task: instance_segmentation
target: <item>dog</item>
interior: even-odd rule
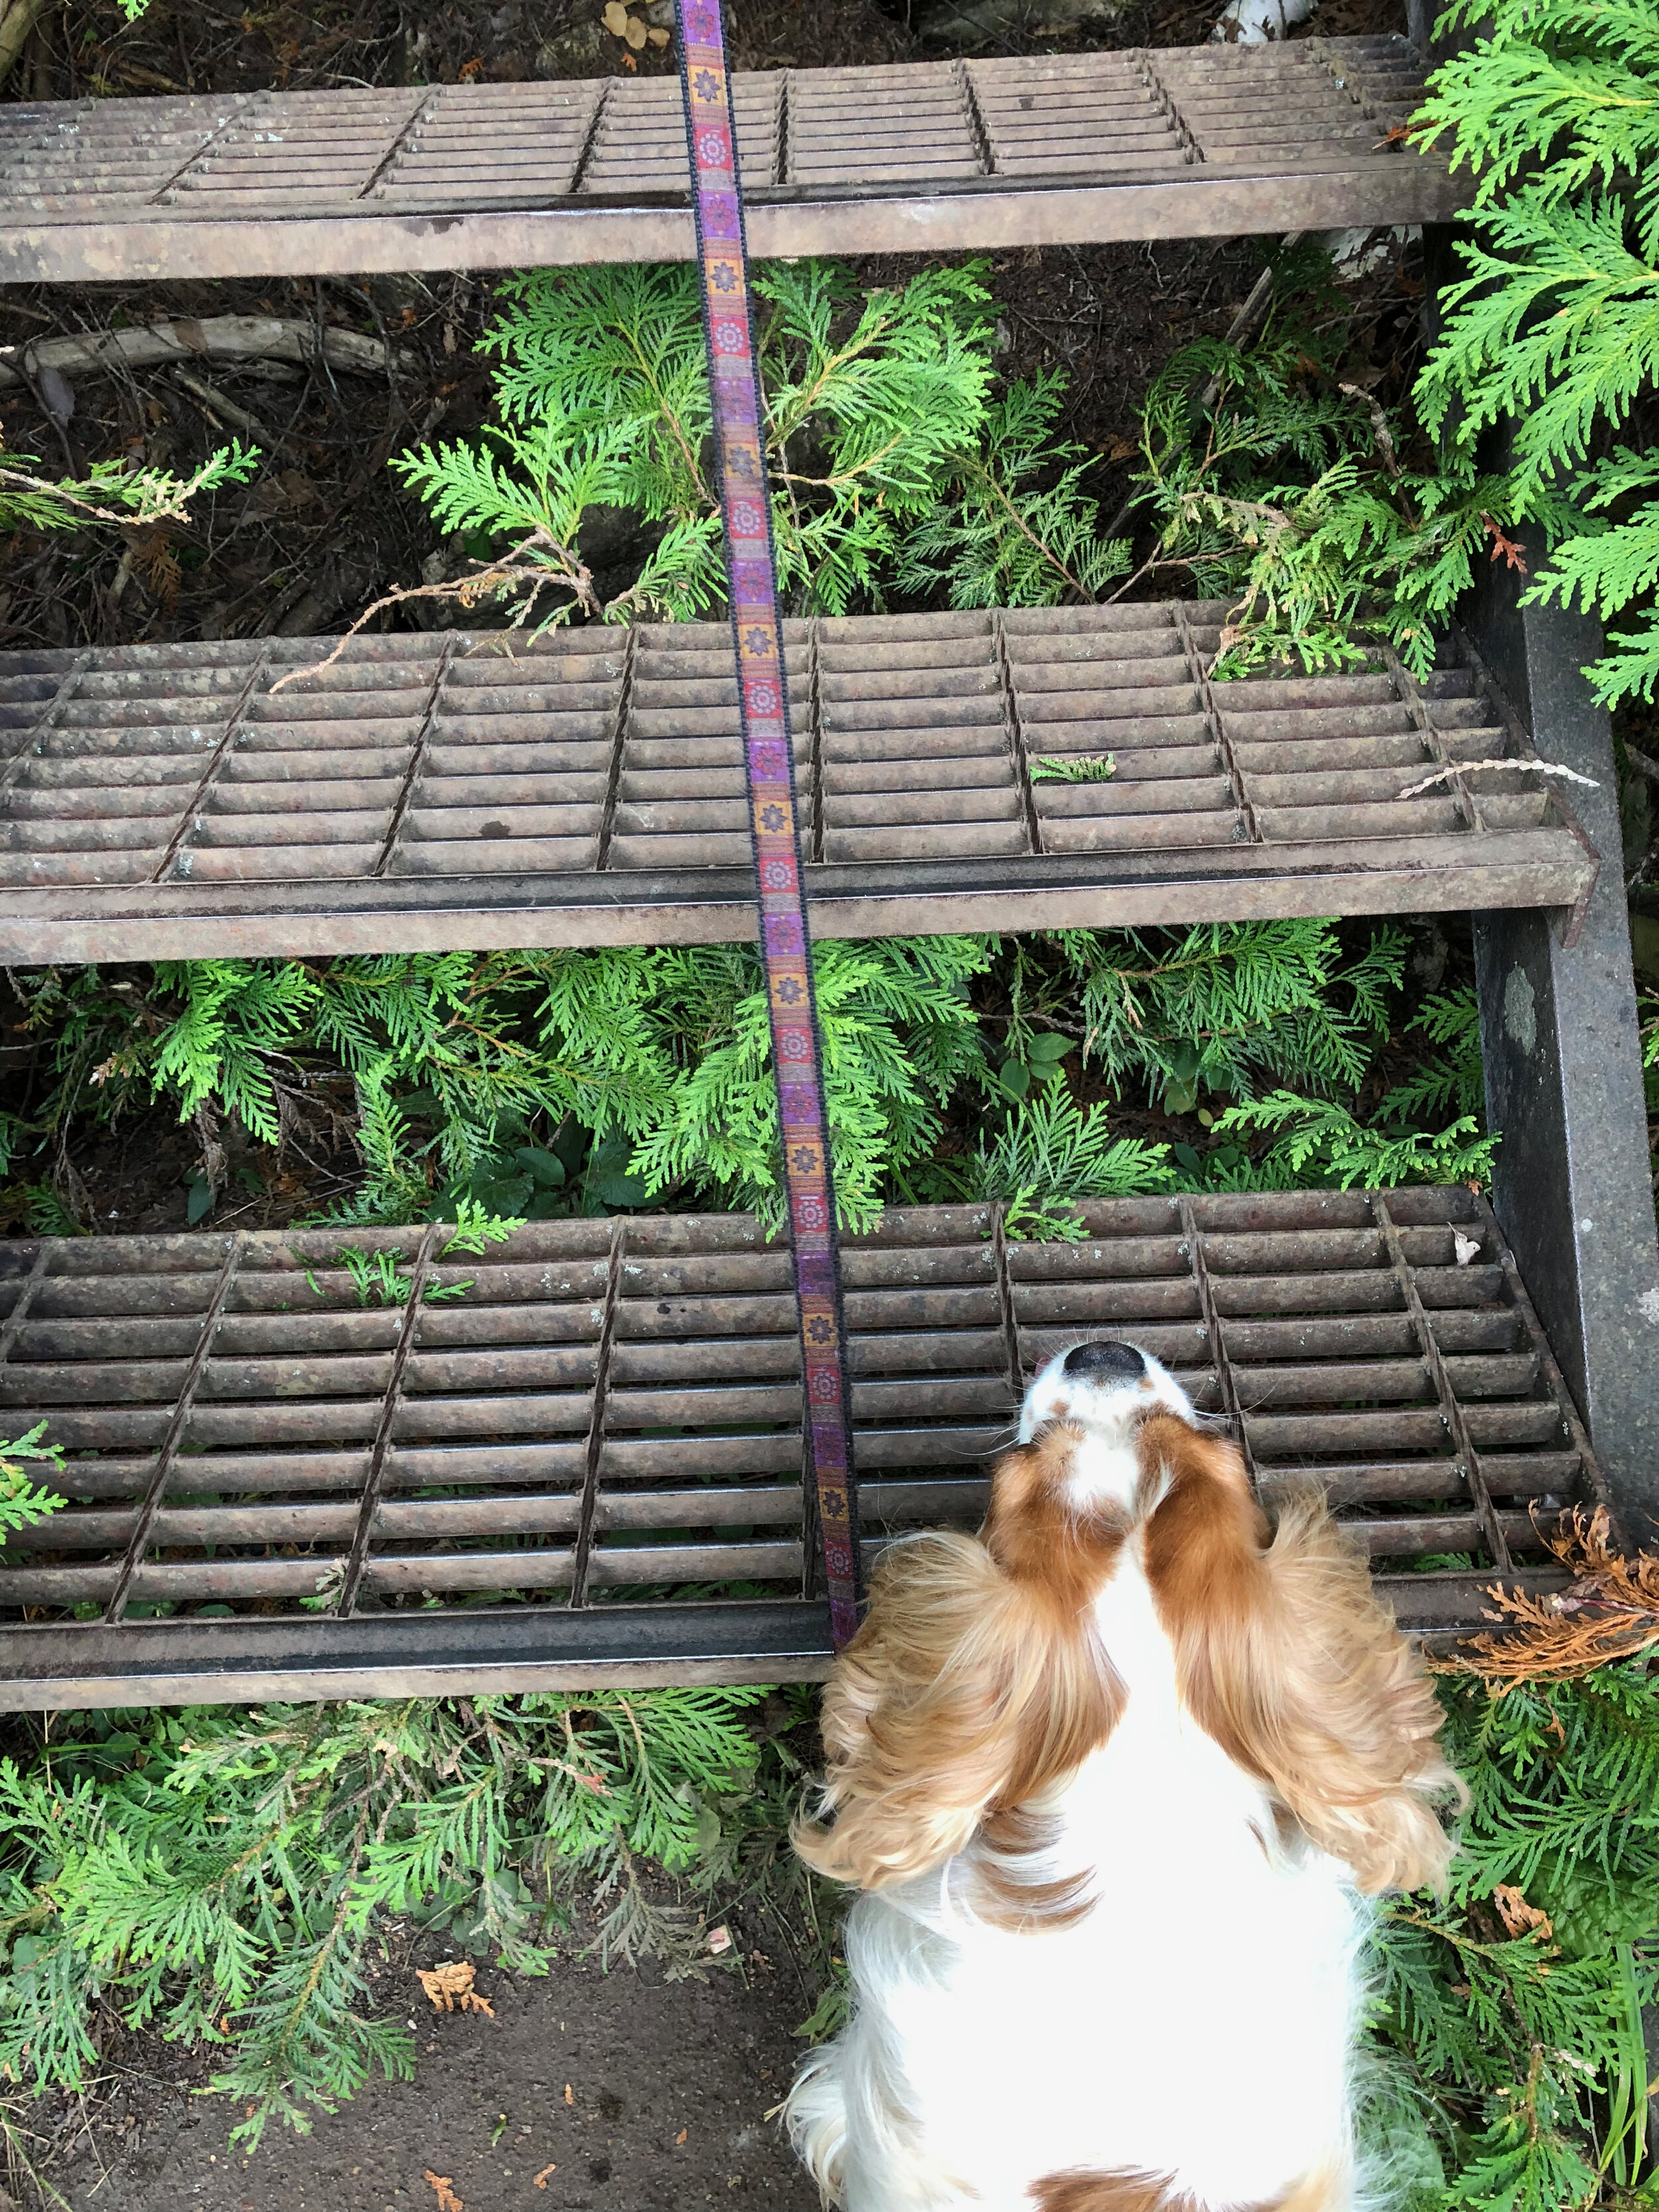
[[[860,1889],[844,1938],[854,1991],[848,2026],[803,2063],[784,2110],[795,2148],[830,2203],[851,2212],[1341,2212],[1378,2197],[1355,2152],[1352,2073],[1370,1901],[1386,1890],[1443,1886],[1451,1848],[1441,1810],[1467,1799],[1436,1741],[1441,1717],[1419,1660],[1371,1592],[1366,1565],[1313,1489],[1285,1495],[1270,1531],[1237,1449],[1206,1424],[1166,1370],[1130,1342],[1077,1345],[1046,1363],[1025,1398],[1017,1444],[998,1461],[981,1534],[930,1533],[891,1544],[877,1566],[868,1616],[834,1668],[823,1709],[828,1777],[793,1840],[809,1867]]]

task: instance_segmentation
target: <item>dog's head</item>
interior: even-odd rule
[[[830,1766],[821,1818],[797,1826],[797,1848],[820,1870],[872,1888],[906,1877],[962,1851],[981,1829],[1006,1862],[1022,1814],[1108,1741],[1129,1695],[1101,1638],[1096,1601],[1119,1571],[1144,1574],[1188,1713],[1236,1763],[1260,1780],[1313,1843],[1346,1861],[1367,1890],[1441,1880],[1449,1852],[1431,1802],[1458,1787],[1435,1746],[1441,1716],[1419,1662],[1370,1592],[1367,1566],[1312,1492],[1285,1498],[1271,1530],[1237,1447],[1207,1424],[1161,1363],[1127,1340],[1106,1337],[1068,1346],[1045,1363],[1026,1393],[1017,1443],[994,1468],[990,1507],[978,1538],[941,1533],[894,1544],[878,1564],[866,1622],[839,1662],[825,1698],[823,1728]]]

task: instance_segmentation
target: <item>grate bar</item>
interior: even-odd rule
[[[212,750],[195,787],[180,812],[165,848],[149,877],[152,884],[162,882],[179,865],[180,849],[216,785],[228,755],[238,738],[241,715],[269,667],[270,654],[269,647],[256,659],[240,693],[225,718],[222,732]]]
[[[1505,1573],[1513,1566],[1506,1533],[1495,1510],[1469,1427],[1433,1328],[1418,1291],[1386,1199],[1380,1191],[1372,1199],[1372,1213],[1383,1236],[1389,1256],[1425,1364],[1433,1380],[1447,1429],[1455,1442],[1479,1528],[1483,1531],[1496,1565]]]
[[[213,1344],[215,1333],[242,1256],[243,1239],[234,1236],[229,1241],[173,1411],[161,1440],[153,1470],[133,1519],[131,1530],[122,1556],[111,1577],[104,1618],[108,1624],[119,1622],[161,1501],[176,1454],[183,1439]]]
[[[592,1552],[599,1491],[599,1474],[604,1452],[607,1391],[617,1300],[625,1254],[626,1227],[620,1219],[613,1224],[609,1255],[604,1310],[594,1354],[592,1396],[581,1496],[579,1504],[572,1571],[571,1605],[580,1607],[587,1602]]]
[[[1506,1240],[1503,1237],[1489,1200],[1483,1196],[1478,1200],[1479,1218],[1491,1237],[1502,1269],[1508,1297],[1521,1320],[1559,1411],[1561,1439],[1571,1447],[1571,1457],[1583,1467],[1591,1503],[1607,1508],[1617,1532],[1620,1529],[1620,1513],[1590,1446],[1587,1431]]]
[[[371,871],[375,877],[384,877],[397,851],[409,811],[419,790],[426,765],[434,721],[438,710],[454,647],[453,641],[439,659],[433,677],[419,731],[378,857]]]
[[[408,1365],[418,1338],[431,1273],[433,1256],[441,1224],[434,1222],[423,1231],[410,1273],[395,1349],[392,1354],[363,1483],[362,1499],[349,1550],[343,1560],[336,1611],[343,1617],[354,1612],[362,1582]]]
[[[1179,1201],[1182,1234],[1223,1403],[1233,1434],[1243,1455],[1252,1487],[1259,1495],[1261,1484],[1249,1428],[1240,1403],[1237,1381],[1224,1328],[1217,1313],[1204,1250],[1203,1234],[1197,1223],[1191,1198],[1183,1196]]]

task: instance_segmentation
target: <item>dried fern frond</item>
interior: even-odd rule
[[[1659,1646],[1659,1556],[1644,1553],[1626,1556],[1615,1549],[1608,1512],[1601,1506],[1588,1513],[1581,1505],[1562,1516],[1554,1533],[1540,1532],[1547,1547],[1575,1577],[1570,1589],[1534,1595],[1495,1585],[1488,1591],[1500,1610],[1488,1617],[1508,1625],[1473,1637],[1458,1654],[1431,1663],[1438,1672],[1475,1674],[1500,1692],[1524,1682],[1566,1681]]]

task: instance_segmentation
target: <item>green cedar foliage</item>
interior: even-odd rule
[[[82,1131],[163,1101],[210,1139],[222,1116],[264,1146],[354,1141],[363,1177],[327,1218],[343,1224],[592,1215],[647,1205],[750,1206],[775,1224],[781,1185],[775,1091],[760,963],[749,948],[668,948],[159,963],[152,969],[13,970],[24,1024],[41,1039],[49,1079],[32,1114],[0,1121],[0,1143],[15,1174],[44,1154],[59,1163],[59,1177],[14,1183],[6,1200],[40,1233],[76,1234],[86,1212],[63,1167]],[[1473,1134],[1480,1073],[1471,996],[1432,1000],[1414,1019],[1432,1048],[1361,1123],[1352,1109],[1395,1017],[1407,940],[1392,924],[1350,952],[1330,922],[1291,920],[1190,930],[821,943],[815,958],[842,1221],[862,1227],[886,1204],[1002,1196],[1052,1224],[1060,1202],[1182,1181],[1278,1188],[1285,1182],[1480,1175],[1491,1143]],[[1321,1119],[1316,1145],[1277,1106],[1212,1153],[1121,1142],[1109,1116],[1140,1096],[1177,1114],[1249,1105],[1267,1092],[1287,1093]]]
[[[0,1541],[27,1528],[36,1527],[66,1502],[63,1498],[37,1486],[30,1478],[24,1462],[43,1464],[56,1474],[63,1472],[63,1446],[42,1443],[47,1425],[44,1419],[13,1442],[0,1443]]]
[[[1377,927],[1359,957],[1346,958],[1337,928],[1328,921],[1295,919],[1280,921],[1196,925],[1183,932],[1068,932],[1011,941],[1010,1049],[1018,1049],[1041,1030],[1060,1026],[1079,1038],[1085,1062],[1097,1068],[1115,1091],[1143,1081],[1175,1112],[1190,1111],[1200,1090],[1248,1096],[1265,1076],[1322,1087],[1357,1088],[1388,1025],[1389,1006],[1403,977],[1407,939],[1393,924]]]
[[[1446,293],[1447,327],[1419,383],[1418,404],[1431,431],[1448,431],[1449,465],[1467,471],[1482,433],[1507,417],[1513,422],[1512,516],[1538,520],[1553,543],[1552,559],[1528,597],[1587,607],[1612,624],[1605,655],[1585,671],[1599,701],[1653,697],[1659,678],[1659,457],[1644,437],[1627,443],[1632,416],[1659,392],[1659,7],[1577,0],[1455,0],[1442,26],[1482,31],[1433,77],[1421,130],[1477,173],[1473,243],[1459,246],[1468,275]]]
[[[253,474],[259,452],[236,443],[211,455],[187,480],[153,467],[130,468],[124,460],[97,461],[87,478],[55,480],[39,475],[39,465],[30,456],[0,453],[0,528],[54,532],[117,525],[125,527],[185,519],[190,501],[198,494],[214,490],[227,483],[245,482]]]
[[[993,331],[981,264],[927,271],[866,295],[837,264],[806,260],[757,270],[759,355],[780,588],[795,611],[833,614],[943,582],[955,605],[1054,604],[1068,589],[1089,597],[1127,566],[1126,547],[1098,541],[1097,506],[1082,493],[1078,451],[1052,439],[1064,387],[1056,376],[993,397]],[[726,604],[718,500],[708,463],[712,422],[695,270],[682,266],[643,265],[522,273],[503,285],[504,309],[484,344],[493,354],[499,422],[477,443],[423,447],[393,462],[404,482],[480,563],[508,562],[489,590],[518,604],[514,619],[566,620],[580,609],[609,621],[707,617]],[[602,603],[580,557],[584,524],[604,510],[625,511],[655,540],[626,586]]]
[[[1278,258],[1273,305],[1257,339],[1247,350],[1207,337],[1180,350],[1154,380],[1144,406],[1139,505],[1158,532],[1157,562],[1187,571],[1200,594],[1230,603],[1218,672],[1224,678],[1292,656],[1310,670],[1363,666],[1383,641],[1420,678],[1433,665],[1434,631],[1468,587],[1492,530],[1512,519],[1514,502],[1506,482],[1467,464],[1419,469],[1401,461],[1407,426],[1355,383],[1344,381],[1342,355],[1352,329],[1353,308],[1331,285],[1323,252],[1312,244]]]
[[[28,1025],[49,1038],[56,1084],[32,1126],[9,1125],[11,1155],[44,1143],[59,1151],[73,1116],[89,1109],[106,1119],[164,1097],[185,1120],[204,1109],[228,1115],[266,1146],[337,1118],[352,1132],[368,1173],[340,1221],[453,1218],[469,1203],[494,1216],[594,1212],[693,1196],[779,1217],[781,1168],[759,957],[748,948],[362,957],[321,963],[221,961],[160,964],[134,978],[94,969],[17,971]],[[843,1219],[861,1224],[878,1212],[888,1178],[933,1146],[947,1098],[975,1075],[983,1054],[967,986],[989,965],[989,940],[950,938],[818,947],[819,1009]],[[50,1216],[46,1186],[30,1191],[42,1229],[77,1225]]]
[[[1401,2212],[1567,2212],[1567,2208],[1653,2203],[1652,2162],[1643,2156],[1648,2074],[1641,2012],[1659,1999],[1659,1695],[1648,1662],[1634,1661],[1566,1684],[1525,1684],[1495,1695],[1474,1680],[1443,1681],[1449,1754],[1472,1789],[1447,1899],[1411,1899],[1389,1910],[1376,1932],[1376,2035],[1393,2063],[1381,2072],[1373,2115],[1383,2136],[1416,2123],[1419,2177]],[[1501,1884],[1549,1923],[1514,1936],[1492,1900]]]

